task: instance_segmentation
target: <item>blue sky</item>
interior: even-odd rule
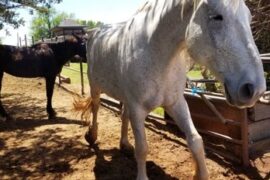
[[[130,18],[145,0],[63,0],[63,2],[54,6],[60,12],[65,12],[74,14],[76,19],[88,20],[101,21],[107,23],[114,23],[124,21]],[[29,28],[32,17],[27,10],[19,10],[20,14],[26,21],[26,25],[17,29],[9,28],[10,33],[11,31],[11,36],[6,36],[4,29],[0,31],[0,36],[2,40],[3,44],[17,45],[17,34],[23,38],[25,34],[29,37],[30,30]]]

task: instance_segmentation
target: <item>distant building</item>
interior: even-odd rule
[[[77,35],[81,35],[85,34],[85,28],[88,26],[82,25],[81,25],[77,22],[75,20],[69,19],[65,19],[57,26],[51,29],[52,35],[52,37],[62,36],[75,34]]]

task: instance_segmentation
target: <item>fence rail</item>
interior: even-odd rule
[[[85,94],[84,83],[84,74],[87,75],[87,73],[85,72],[83,72],[83,62],[81,57],[79,62],[80,66],[80,70],[79,71],[76,69],[65,66],[63,68],[76,72],[80,73],[80,77],[81,91],[81,95],[84,95]],[[61,72],[59,75],[59,84],[61,87],[62,82],[61,81]]]
[[[75,72],[82,73],[78,70],[73,68],[67,67],[69,66],[64,66],[64,68]],[[86,75],[88,74],[85,72],[81,72]]]

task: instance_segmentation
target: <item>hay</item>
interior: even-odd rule
[[[252,21],[251,26],[255,41],[260,51],[260,53],[266,53],[270,52],[270,7],[269,0],[246,0],[246,3],[250,10],[252,15]]]

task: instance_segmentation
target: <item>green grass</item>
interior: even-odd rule
[[[154,110],[152,112],[158,115],[163,116],[164,116],[164,109],[161,107],[159,107]]]
[[[190,70],[187,74],[188,77],[192,79],[201,79],[202,78],[201,71],[195,70],[197,71],[193,70],[191,72]]]
[[[68,69],[69,68],[76,69],[74,70],[80,71],[80,64],[78,63],[70,63],[70,66],[68,67],[64,66],[62,70],[61,75],[66,76],[64,77],[69,77],[71,79],[71,83],[74,84],[79,84],[81,83],[81,79],[80,74],[79,72],[76,72],[72,70]],[[86,74],[85,74],[87,71],[87,64],[85,63],[83,63],[83,69],[84,75],[83,73],[84,77],[83,75],[84,80],[84,84],[87,84],[88,82],[88,78]]]
[[[187,74],[188,77],[192,79],[200,79],[202,78],[201,71],[195,70],[191,71],[190,70]],[[156,115],[164,116],[164,109],[161,107],[156,108],[154,111],[153,109],[153,113],[158,114]]]

